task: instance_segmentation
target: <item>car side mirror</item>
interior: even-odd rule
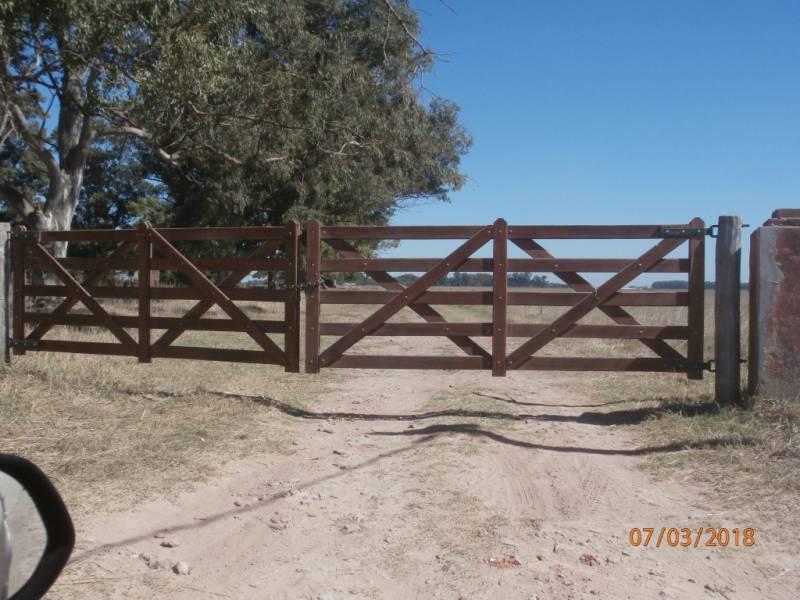
[[[74,546],[75,534],[72,520],[60,495],[46,475],[32,462],[14,455],[0,454],[0,600],[36,600],[41,599],[55,581],[67,562]]]

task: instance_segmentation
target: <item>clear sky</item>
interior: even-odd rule
[[[710,224],[721,214],[737,214],[754,226],[763,222],[775,207],[800,207],[800,0],[551,0],[545,1],[417,0],[412,3],[422,16],[424,42],[444,57],[425,81],[426,89],[460,104],[462,122],[475,139],[462,167],[470,182],[452,197],[452,204],[426,203],[404,211],[393,220],[398,224],[483,224],[501,216],[516,224],[571,224],[680,223],[699,215]],[[596,246],[576,243],[549,245],[564,255],[588,255]],[[392,251],[392,255],[426,255],[435,249],[415,245]],[[607,256],[631,254],[623,243],[612,247]]]

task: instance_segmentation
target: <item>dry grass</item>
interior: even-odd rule
[[[603,374],[595,378],[591,393],[600,401],[622,401],[614,406],[615,410],[640,409],[651,417],[628,428],[646,444],[698,443],[723,440],[723,445],[651,456],[646,463],[647,468],[686,482],[705,491],[730,508],[743,507],[770,514],[796,515],[800,504],[800,397],[758,397],[751,411],[730,407],[721,407],[714,402],[714,376],[707,373],[703,381],[689,381],[679,376],[652,373],[634,375]],[[713,292],[707,298],[706,357],[713,357]],[[748,296],[742,295],[743,331],[747,332]],[[746,335],[742,338],[743,357],[746,357],[747,342]],[[668,311],[664,311],[658,318],[668,317]]]
[[[266,450],[290,453],[289,433],[272,414],[245,400],[222,396],[218,392],[264,395],[298,405],[319,394],[330,381],[347,374],[330,370],[314,377],[285,374],[280,367],[191,361],[157,360],[150,365],[139,365],[131,358],[38,353],[14,359],[13,368],[0,367],[0,450],[23,454],[39,462],[56,480],[71,505],[88,511],[102,504],[107,508],[209,476],[219,461]],[[581,394],[589,392],[599,399],[623,401],[631,406],[615,404],[612,409],[643,408],[653,415],[640,424],[624,426],[649,444],[725,439],[727,446],[655,456],[648,461],[649,467],[704,485],[723,501],[757,503],[769,496],[771,507],[796,508],[800,494],[800,409],[797,399],[762,399],[750,413],[713,405],[713,376],[697,383],[671,374],[589,374],[579,377]],[[545,355],[600,356],[646,356],[650,353],[635,341],[564,339],[546,349]],[[194,332],[181,337],[180,344],[252,348],[251,342],[240,335]],[[645,324],[679,324],[685,320],[685,309],[642,308],[630,310]],[[513,307],[508,318],[513,322],[546,322],[557,317],[565,308]],[[440,312],[455,322],[490,321],[490,307],[445,307]],[[370,307],[325,306],[323,321],[354,321],[367,315]],[[61,328],[47,337],[113,341],[95,330]],[[452,409],[457,401],[462,409],[484,408],[478,400],[464,407],[464,398],[445,394],[430,401],[430,410]],[[279,306],[245,305],[246,311],[259,318],[278,319],[283,317]],[[369,352],[393,354],[397,346],[388,337],[365,342]],[[159,315],[178,315],[186,308],[185,303],[167,302],[158,304]],[[713,353],[713,324],[707,319],[706,357]],[[609,323],[608,317],[592,313],[583,323]],[[451,354],[453,345],[441,338],[435,347]],[[132,307],[115,302],[113,311],[126,314]],[[420,320],[406,310],[394,320]],[[711,309],[713,294],[707,295],[707,303]],[[513,348],[524,340],[518,339],[509,345]]]
[[[687,393],[679,396],[650,396],[603,386],[596,392],[600,398],[629,399],[631,404],[616,405],[616,409],[640,409],[649,413],[649,418],[627,429],[647,445],[687,444],[699,447],[680,452],[651,455],[642,466],[662,478],[667,476],[713,498],[715,505],[740,513],[756,515],[768,521],[780,520],[779,535],[796,530],[800,523],[800,398],[760,398],[751,412],[731,407],[720,407],[706,394]]]
[[[171,492],[189,482],[207,478],[221,461],[248,455],[254,451],[291,452],[291,444],[280,428],[271,427],[269,436],[262,435],[272,414],[245,400],[222,396],[219,392],[269,395],[298,406],[331,378],[302,378],[284,373],[281,367],[195,361],[157,360],[148,365],[139,365],[133,358],[31,352],[23,357],[15,357],[11,367],[0,366],[0,451],[18,453],[37,461],[54,479],[72,507],[89,512],[101,505],[106,508],[128,504],[157,492]],[[252,348],[250,342],[237,334],[194,332],[180,338],[180,344]],[[115,341],[110,335],[93,329],[57,328],[47,335],[48,339]],[[160,314],[180,313],[175,303]],[[115,312],[123,313],[126,307],[114,306]]]

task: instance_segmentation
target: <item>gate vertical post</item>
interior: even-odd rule
[[[11,251],[13,286],[13,315],[12,320],[13,338],[19,340],[24,339],[25,335],[24,321],[25,301],[24,289],[25,281],[24,250],[25,251],[24,241],[21,239],[16,239],[12,238],[10,247]],[[26,352],[24,347],[18,346],[14,348],[15,355],[24,355]],[[25,226],[17,226],[16,231],[20,233],[26,231]]]
[[[319,373],[320,327],[320,293],[321,261],[321,225],[319,221],[313,220],[306,224],[306,302],[306,334],[305,347],[306,373]]]
[[[689,274],[688,291],[689,295],[688,322],[689,337],[687,351],[688,362],[692,365],[687,372],[688,378],[692,380],[703,380],[704,337],[705,331],[704,317],[705,311],[705,236],[697,237],[689,240]],[[705,228],[705,223],[700,219],[696,219],[692,221],[693,227]]]
[[[506,376],[507,310],[507,277],[508,271],[507,256],[508,229],[506,220],[500,218],[495,221],[493,231],[493,300],[492,323],[492,376]]]
[[[150,235],[150,225],[141,221],[137,227],[138,259],[138,359],[140,363],[151,363],[151,342],[150,338],[151,328],[151,268],[152,246]]]
[[[6,363],[10,363],[10,347],[9,340],[10,336],[9,323],[10,297],[9,298],[10,283],[9,279],[10,275],[10,238],[9,240],[10,227],[10,223],[0,223],[0,311],[3,311],[0,315],[0,353],[2,353],[3,359]]]
[[[718,224],[719,229],[716,250],[715,321],[715,368],[716,372],[715,389],[716,400],[720,405],[741,404],[742,400],[740,385],[740,336],[741,258],[741,234],[742,222],[740,216],[720,216]]]
[[[301,229],[298,220],[292,220],[286,225],[287,237],[285,248],[285,258],[289,261],[289,265],[286,276],[285,322],[286,327],[284,351],[285,357],[285,372],[300,373],[299,355],[300,315],[300,294],[298,286],[299,241]]]

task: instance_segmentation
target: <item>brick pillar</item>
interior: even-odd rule
[[[768,395],[800,397],[800,292],[800,209],[781,209],[773,212],[772,218],[751,235],[750,266],[750,294],[749,391],[751,395]]]

